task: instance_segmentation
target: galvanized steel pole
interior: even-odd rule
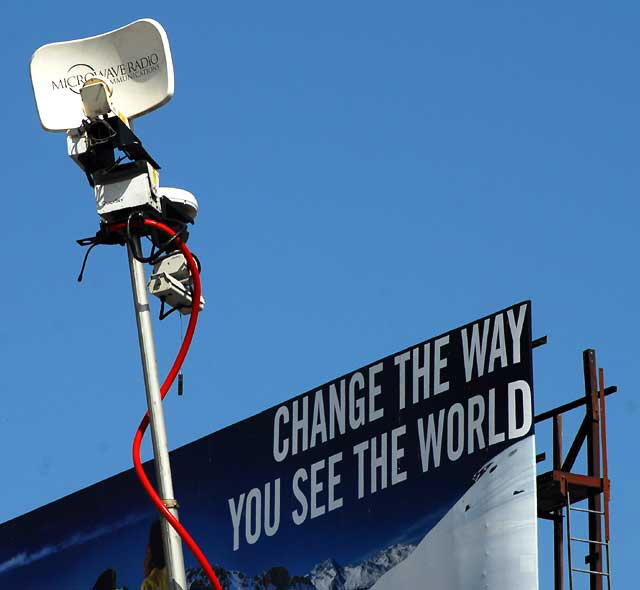
[[[128,245],[128,253],[134,304],[149,414],[156,473],[160,496],[174,516],[178,518],[177,502],[175,503],[171,474],[165,425],[152,329],[151,316],[146,287],[146,279],[144,265],[133,256],[132,247],[140,253],[140,238],[136,236],[132,238],[133,244]],[[165,519],[161,519],[164,553],[171,590],[187,590],[186,580],[181,540],[179,536]]]

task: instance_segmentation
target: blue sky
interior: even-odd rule
[[[99,34],[141,17],[153,17],[166,26],[177,72],[175,98],[164,108],[140,120],[136,130],[161,166],[162,184],[190,189],[200,198],[201,212],[190,243],[202,261],[207,306],[185,370],[185,396],[167,400],[169,440],[174,448],[373,360],[526,298],[533,301],[533,335],[549,335],[549,345],[534,352],[536,404],[541,411],[579,396],[582,390],[581,351],[594,346],[609,381],[621,390],[610,399],[608,412],[615,584],[630,587],[640,519],[635,489],[639,482],[633,438],[640,407],[635,399],[638,346],[637,272],[638,182],[638,8],[635,3],[545,2],[533,4],[404,2],[136,3],[134,8],[108,10],[78,2],[11,4],[0,27],[4,75],[4,267],[0,441],[5,482],[0,522],[130,467],[130,441],[145,405],[125,253],[118,247],[95,249],[82,285],[75,283],[83,253],[73,240],[95,233],[98,223],[90,187],[66,154],[64,135],[46,134],[39,127],[28,76],[29,56],[43,43]],[[166,367],[178,345],[179,325],[173,318],[156,327],[159,358]],[[550,584],[549,526],[541,522],[541,586]],[[549,432],[541,428],[538,447],[551,455]],[[576,420],[566,420],[567,447]]]

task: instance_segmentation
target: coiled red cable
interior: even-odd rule
[[[148,411],[140,422],[134,438],[132,452],[135,471],[144,489],[159,512],[172,526],[192,552],[200,564],[215,590],[222,590],[222,586],[207,559],[199,547],[181,523],[169,511],[151,484],[142,466],[140,455],[140,449],[142,440],[149,423],[149,416]],[[193,304],[191,313],[185,335],[175,360],[160,389],[161,398],[164,399],[179,372],[190,346],[195,330],[200,309],[201,285],[198,267],[192,254],[180,237],[176,237],[174,243],[184,256],[191,274],[193,286],[192,298]],[[160,231],[171,237],[175,236],[176,232],[166,225],[151,219],[142,219],[144,225]],[[123,231],[126,227],[125,222],[109,226],[109,231]]]

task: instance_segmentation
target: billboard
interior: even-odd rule
[[[376,361],[245,420],[173,451],[171,457],[177,499],[181,505],[181,518],[212,562],[225,590],[383,590],[411,588],[537,590],[537,534],[531,342],[531,303],[526,301]],[[0,525],[0,588],[102,590],[152,588],[164,575],[155,512],[130,470]],[[190,554],[185,555],[190,590],[210,588]],[[152,478],[152,465],[144,465]]]

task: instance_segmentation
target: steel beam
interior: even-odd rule
[[[587,471],[589,476],[600,479],[600,433],[596,359],[595,349],[588,349],[583,352],[584,377],[588,424],[587,431]],[[602,538],[600,510],[601,512],[601,498],[599,493],[588,497],[588,507],[590,511],[588,515],[588,538],[593,542],[589,544],[589,553],[585,560],[591,571],[602,572],[602,550],[601,546]],[[603,590],[603,577],[595,573],[590,573],[590,590]]]

